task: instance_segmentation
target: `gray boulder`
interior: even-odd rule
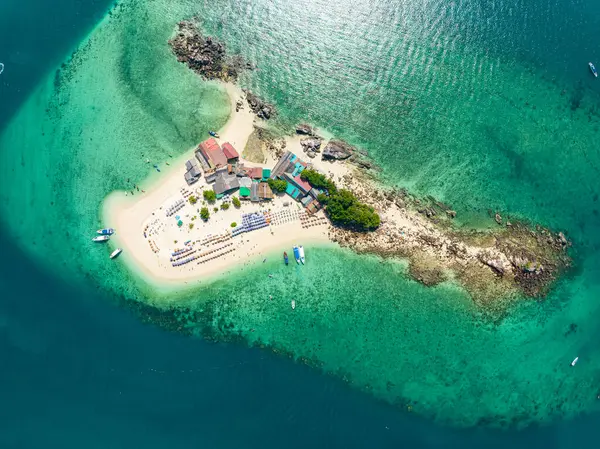
[[[306,124],[299,124],[296,128],[296,133],[302,135],[313,135],[314,131],[312,127],[310,125]]]
[[[302,147],[305,152],[310,151],[316,152],[320,152],[321,143],[322,143],[320,139],[318,138],[313,137],[309,137],[307,138],[301,139],[300,143]]]
[[[340,140],[331,140],[326,146],[324,150],[322,155],[322,159],[327,160],[343,160],[347,159],[352,156],[355,150],[352,146]]]

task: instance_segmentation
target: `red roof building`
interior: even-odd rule
[[[237,151],[235,149],[230,143],[227,142],[222,145],[223,154],[224,153],[228,161],[239,159],[239,155]]]
[[[299,175],[293,178],[293,179],[298,187],[299,187],[305,191],[305,193],[308,193],[312,188],[310,184],[306,181],[302,180],[300,176]]]
[[[213,168],[227,166],[227,159],[223,151],[214,138],[210,138],[200,144],[198,148],[201,153],[206,160]]]
[[[247,170],[247,174],[250,178],[255,179],[262,179],[262,174],[263,172],[261,167],[252,167]]]

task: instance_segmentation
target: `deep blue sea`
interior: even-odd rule
[[[524,430],[450,429],[377,400],[370,395],[351,388],[339,380],[269,352],[234,344],[209,343],[197,338],[187,338],[140,322],[139,318],[123,308],[96,283],[68,282],[52,275],[4,234],[0,234],[0,448],[187,448],[234,449],[257,448],[472,448],[555,449],[599,447],[597,428],[600,416],[594,413],[542,427],[530,427]],[[0,130],[18,109],[38,82],[58,65],[104,15],[110,2],[77,0],[2,0],[0,7],[0,61],[7,65],[0,79]],[[571,74],[567,68],[574,60],[600,55],[592,44],[596,10],[588,2],[537,2],[544,19],[519,16],[520,33],[507,33],[507,43],[513,46],[518,57],[545,68],[551,78],[579,79],[587,75],[585,67]],[[494,19],[493,8],[501,8],[503,17],[510,16],[499,2],[458,1],[458,12],[479,11],[488,25]],[[539,41],[537,30],[552,30],[553,41],[545,43]],[[572,17],[556,13],[568,7],[573,9]],[[465,22],[480,20],[474,12]],[[464,4],[480,5],[463,9]]]

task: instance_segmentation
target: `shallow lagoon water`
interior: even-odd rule
[[[575,243],[576,267],[544,302],[524,302],[503,319],[491,322],[452,284],[429,290],[405,278],[402,265],[354,255],[345,251],[310,248],[312,264],[285,272],[281,266],[250,267],[225,281],[173,299],[192,309],[180,314],[181,324],[195,333],[267,346],[315,366],[392,405],[451,426],[518,426],[567,418],[597,409],[599,350],[592,344],[597,336],[597,186],[598,153],[593,146],[597,132],[597,90],[583,64],[581,69],[564,70],[574,64],[565,35],[574,46],[582,38],[571,30],[587,29],[582,18],[593,6],[570,10],[570,4],[495,6],[493,15],[467,2],[452,4],[355,5],[349,15],[346,3],[311,3],[308,11],[293,3],[241,2],[124,2],[116,8],[66,64],[41,84],[0,137],[3,220],[17,243],[63,281],[76,279],[122,298],[162,303],[166,300],[134,279],[120,264],[107,263],[108,248],[89,246],[89,231],[98,228],[100,203],[108,192],[160,175],[150,172],[145,158],[161,163],[188,149],[228,118],[225,92],[216,84],[203,82],[175,61],[165,43],[178,20],[198,14],[208,32],[215,34],[260,67],[241,81],[277,104],[282,125],[308,120],[368,150],[388,181],[451,203],[464,223],[487,223],[487,208],[496,209],[565,230]],[[539,54],[550,41],[562,56],[550,63]],[[565,30],[546,27],[546,21],[567,16]],[[511,33],[501,26],[515,18],[525,33]],[[293,316],[288,304],[292,293],[299,304]],[[575,354],[582,358],[575,371],[568,366]],[[277,270],[278,278],[269,280],[266,270]],[[523,18],[545,15],[537,24]],[[29,213],[12,213],[25,204]],[[269,290],[279,300],[267,301]]]

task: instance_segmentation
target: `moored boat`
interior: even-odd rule
[[[104,242],[109,240],[110,238],[110,236],[108,235],[102,235],[92,238],[92,241],[97,242]]]
[[[285,265],[288,265],[289,263],[289,259],[286,251],[285,253],[284,251],[283,256]]]
[[[292,300],[291,303],[291,308],[294,309],[295,309],[296,305],[296,304],[295,300]]]
[[[299,248],[296,246],[294,246],[293,249],[294,256],[296,260],[297,264],[300,264],[300,257]]]
[[[101,235],[109,235],[109,236],[115,233],[115,229],[111,228],[105,228],[103,229],[97,230],[97,233]]]
[[[299,246],[298,250],[299,250],[300,261],[304,266],[305,262],[305,255],[303,246]]]
[[[113,251],[110,255],[110,259],[113,259],[120,255],[122,253],[122,249],[121,248],[117,248],[117,249]]]
[[[596,69],[594,65],[590,61],[588,64],[591,71],[595,77],[598,77],[598,74]]]
[[[575,366],[577,364],[579,357],[577,357],[571,362],[571,366]]]

